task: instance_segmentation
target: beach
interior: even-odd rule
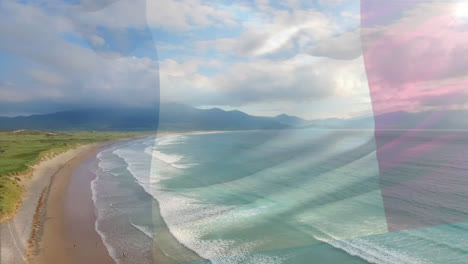
[[[36,213],[29,243],[27,256],[30,263],[114,263],[94,228],[95,217],[93,207],[93,203],[89,187],[94,175],[87,172],[82,165],[88,160],[95,156],[99,149],[111,143],[87,146],[55,173],[51,180],[50,186],[42,203],[45,208],[40,208],[41,213]],[[40,201],[38,206],[42,206]]]
[[[451,255],[462,260],[466,255],[465,249],[467,224],[463,223],[396,232],[388,232],[381,192],[373,135],[370,131],[285,130],[281,131],[245,131],[218,133],[161,133],[156,137],[143,137],[125,141],[83,146],[49,162],[46,171],[33,177],[25,202],[13,222],[16,228],[5,229],[2,225],[2,251],[2,263],[22,263],[21,255],[32,263],[120,263],[124,264],[155,263],[230,264],[234,263],[307,264],[312,259],[319,263],[339,264],[447,263]],[[426,165],[405,168],[409,175],[424,168],[432,160],[424,160]],[[427,256],[427,250],[444,252],[436,256]],[[410,216],[416,212],[407,209],[403,214]],[[458,168],[448,167],[445,172],[450,173]]]
[[[122,143],[126,141],[114,141],[110,142],[82,145],[34,165],[31,178],[23,182],[26,191],[17,213],[13,218],[0,224],[0,263],[116,263],[111,257],[100,235],[96,230],[96,217],[91,184],[96,177],[97,161],[96,156],[98,152],[108,148],[117,143]],[[148,259],[158,259],[160,264],[174,261],[164,254],[156,243],[150,247]],[[190,131],[180,134],[195,134],[207,132]],[[163,136],[175,134],[171,132],[163,132],[157,134]],[[121,258],[129,258],[123,251]]]
[[[98,235],[94,230],[94,215],[91,198],[83,192],[83,196],[75,204],[82,217],[71,221],[65,218],[64,198],[67,192],[72,173],[81,163],[96,154],[99,149],[111,143],[100,143],[80,146],[42,162],[35,166],[31,179],[26,181],[25,185],[26,193],[16,216],[9,221],[1,224],[1,253],[0,263],[84,263],[76,259],[84,248],[79,248],[73,252],[69,250],[78,242],[73,242],[69,232],[64,232],[68,230],[82,228],[83,234],[82,238],[87,241],[91,239],[96,241],[93,247],[87,248],[87,255],[95,257],[98,262],[89,263],[113,263],[109,256]],[[85,245],[90,243],[81,243]]]

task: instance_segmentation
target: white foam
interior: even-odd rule
[[[177,169],[169,163],[159,160],[162,162],[157,164],[159,174],[155,174],[152,169],[151,171],[151,166],[155,166],[154,161],[150,162],[151,158],[147,152],[148,148],[153,148],[151,147],[146,147],[144,151],[140,151],[132,149],[124,148],[114,150],[112,153],[118,156],[125,161],[127,170],[131,173],[137,183],[151,196],[156,199],[154,195],[154,191],[152,191],[152,187],[160,181],[169,177],[173,174],[175,174]],[[157,157],[152,156],[154,160]],[[176,160],[174,157],[172,160]]]
[[[101,231],[100,226],[100,221],[102,218],[102,214],[101,216],[100,210],[97,210],[97,182],[99,181],[100,175],[99,171],[96,172],[96,177],[91,183],[92,198],[95,210],[96,217],[95,224],[95,229],[96,231],[102,239],[103,243],[105,246],[109,254],[115,262],[119,264],[120,262],[115,250],[112,246],[109,241],[109,239],[105,234],[105,233]]]
[[[96,231],[102,239],[103,242],[107,250],[108,250],[109,256],[118,264],[122,263],[117,255],[116,251],[112,246],[109,241],[109,238],[100,230],[99,225],[99,220],[96,220],[95,223],[95,229]]]
[[[121,164],[111,161],[113,160],[103,158],[103,155],[106,153],[104,152],[109,150],[105,150],[100,152],[97,154],[97,159],[99,160],[98,165],[99,168],[103,170],[102,171],[106,172],[110,172],[111,170],[121,166]]]
[[[248,255],[243,254],[239,255],[234,255],[221,258],[217,259],[211,259],[210,261],[214,264],[268,264],[279,264],[284,263],[284,259],[278,256],[270,256],[262,254],[250,254]]]
[[[399,264],[403,263],[408,264],[424,264],[428,262],[406,255],[402,252],[398,252],[384,247],[368,241],[364,238],[356,238],[344,240],[340,240],[339,238],[331,236],[327,239],[319,236],[314,236],[314,238],[320,241],[325,242],[334,247],[342,250],[353,256],[359,257],[371,263],[380,264]]]
[[[177,169],[186,169],[191,168],[197,165],[199,164],[197,163],[180,163],[180,161],[186,156],[175,154],[168,154],[161,151],[157,150],[151,146],[149,146],[145,148],[144,152],[149,155]]]
[[[174,163],[176,164],[171,164],[171,166],[172,166],[179,169],[188,169],[196,166],[200,164],[196,163],[194,163],[180,164]]]
[[[151,156],[152,156],[154,148],[153,146],[149,146],[145,148],[144,151],[145,153]]]
[[[152,239],[154,238],[153,232],[150,227],[139,225],[135,224],[131,222],[129,222],[131,225],[141,232],[147,236]]]
[[[207,239],[206,235],[210,234],[217,228],[221,229],[232,224],[239,221],[244,221],[258,214],[263,210],[268,210],[268,208],[255,208],[247,209],[234,206],[224,206],[202,203],[196,199],[161,190],[153,189],[156,198],[159,202],[160,212],[169,230],[172,234],[179,242],[195,252],[204,259],[208,259],[214,264],[249,263],[255,264],[259,263],[272,264],[283,263],[282,258],[274,256],[269,256],[258,253],[253,253],[264,241],[238,241],[223,239]]]
[[[95,227],[96,231],[101,237],[110,255],[116,263],[122,263],[120,255],[116,254],[117,250],[111,245],[113,244],[111,238],[107,237],[100,226],[103,220],[105,220],[107,214],[106,209],[97,210],[98,204],[99,182],[100,176],[104,173],[111,173],[110,169],[125,165],[123,164],[114,164],[113,158],[107,154],[114,154],[121,158],[125,163],[126,168],[132,175],[137,183],[144,188],[145,191],[151,195],[151,181],[149,177],[150,162],[151,158],[148,154],[138,150],[134,145],[128,144],[117,148],[113,148],[100,152],[97,156],[99,160],[97,174],[96,178],[91,182],[92,197],[94,205],[96,209],[96,218]],[[146,235],[152,238],[152,233],[150,229],[146,227],[140,226],[130,223],[133,226]],[[149,145],[139,141],[135,141],[135,144]]]
[[[156,143],[161,146],[174,144],[179,143],[184,139],[185,139],[185,136],[181,135],[166,135],[168,136],[163,136],[156,139]]]
[[[326,191],[332,193],[343,185],[350,185],[375,176],[378,169],[368,165],[375,164],[375,153],[370,153],[366,156],[333,171],[314,178],[307,182],[301,188],[276,193],[268,198],[274,201],[279,201],[288,206],[280,206],[276,208],[261,208],[265,201],[260,201],[251,208],[246,208],[231,206],[223,206],[203,203],[187,190],[183,194],[166,191],[160,184],[160,180],[178,176],[178,169],[187,169],[197,165],[196,163],[180,164],[185,156],[165,153],[157,147],[181,143],[184,137],[177,135],[158,138],[156,147],[148,141],[143,144],[144,149],[122,147],[112,151],[127,163],[127,168],[132,174],[136,181],[140,185],[159,202],[161,214],[171,232],[177,240],[206,259],[210,259],[214,264],[249,263],[261,264],[285,262],[280,257],[268,256],[263,254],[249,253],[262,246],[263,241],[238,241],[223,239],[206,239],[207,235],[212,234],[214,229],[222,230],[224,226],[230,226],[238,221],[245,221],[259,214],[277,214],[284,208],[290,208],[302,202],[295,197],[318,197],[322,194]],[[316,239],[327,243],[334,247],[372,263],[381,264],[424,264],[424,261],[413,257],[408,253],[398,250],[392,249],[364,237],[350,238],[362,234],[362,229],[360,234],[353,234],[346,239],[342,236],[325,234],[323,237],[313,234]],[[252,174],[249,178],[236,180],[237,186],[243,187],[255,185],[251,183],[259,182]],[[96,227],[111,255],[115,255],[105,236],[100,231],[96,221]],[[152,232],[147,227],[130,224],[148,236],[152,237]],[[344,228],[338,229],[332,225],[324,225],[324,229],[336,231],[350,231]],[[367,168],[357,173],[344,178],[340,176],[351,171],[358,171],[354,168]],[[377,199],[363,199],[357,197],[346,201],[370,201],[377,203]],[[141,161],[147,159],[149,154],[152,158],[151,171],[148,172],[149,165]],[[349,203],[337,203],[326,205],[337,209],[336,205],[343,205],[344,209]],[[94,202],[95,198],[94,180],[92,184]],[[319,187],[323,192],[310,192]],[[100,152],[97,157],[106,160]],[[379,222],[369,221],[378,227]],[[304,159],[304,163],[310,163],[309,159]],[[287,168],[284,163],[278,167]],[[330,156],[320,156],[320,159],[325,158]],[[265,177],[263,172],[259,177]],[[304,221],[309,224],[314,221]],[[342,184],[337,187],[336,183]],[[338,152],[344,150],[340,148]]]
[[[169,230],[177,240],[204,258],[209,259],[215,264],[229,264],[234,263],[271,264],[282,263],[281,258],[269,256],[262,254],[251,254],[263,241],[241,241],[210,239],[203,237],[213,232],[213,228],[221,228],[229,223],[228,221],[241,221],[260,213],[256,210],[261,210],[265,208],[252,208],[252,210],[246,210],[232,206],[224,206],[202,203],[194,197],[183,196],[177,193],[172,193],[164,190],[160,184],[160,180],[177,176],[181,169],[187,169],[199,164],[193,163],[182,164],[181,161],[185,156],[164,153],[160,150],[154,150],[150,142],[142,143],[142,149],[134,145],[126,145],[110,151],[125,161],[127,169],[133,176],[138,184],[143,187],[146,192],[159,201],[161,215],[167,224]],[[175,144],[184,138],[179,136],[170,136],[158,142],[156,147],[166,145]],[[96,227],[111,255],[115,258],[115,252],[102,232],[99,232],[99,225],[97,220]],[[144,227],[130,223],[136,228],[151,238],[153,233]],[[148,154],[153,158],[151,173],[147,170],[151,168],[147,163],[149,159]],[[107,160],[103,154],[99,158]],[[95,190],[93,190],[93,199],[95,200]]]
[[[181,160],[183,157],[182,155],[168,154],[164,153],[160,151],[154,150],[153,152],[153,156],[162,161],[168,164],[172,164],[177,162]]]
[[[123,149],[118,149],[112,152],[114,154],[118,156],[126,162],[128,171],[138,180],[143,182],[147,179],[149,179],[149,174],[150,164],[146,164],[150,162],[150,158],[146,156],[146,153],[133,150],[129,149],[125,149],[121,148]]]

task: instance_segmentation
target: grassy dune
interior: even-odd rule
[[[125,132],[87,132],[65,133],[58,133],[35,131],[22,130],[20,131],[6,131],[0,132],[0,220],[14,213],[21,202],[21,198],[24,190],[20,182],[26,179],[31,175],[33,165],[39,162],[43,159],[49,158],[76,147],[79,145],[127,138],[139,136],[143,136],[145,133]]]

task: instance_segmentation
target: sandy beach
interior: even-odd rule
[[[93,175],[79,170],[81,165],[96,154],[99,149],[110,143],[87,146],[55,173],[51,180],[50,185],[38,202],[38,208],[35,213],[33,226],[28,244],[27,257],[29,263],[105,263],[115,263],[110,257],[100,237],[94,229],[95,217],[91,192],[89,185]],[[73,198],[73,208],[66,205]]]
[[[68,151],[48,160],[43,161],[39,164],[35,166],[30,180],[25,181],[24,185],[26,190],[22,204],[15,217],[9,221],[0,225],[1,242],[0,249],[0,263],[26,263],[27,259],[27,251],[33,225],[36,224],[33,220],[37,212],[37,205],[42,196],[43,203],[48,189],[53,178],[71,162],[74,158],[87,153],[92,153],[101,146],[95,145],[86,145]]]
[[[64,204],[71,177],[74,171],[81,163],[94,156],[99,149],[111,143],[107,143],[85,145],[68,151],[34,166],[32,178],[25,183],[26,193],[23,198],[23,202],[16,216],[11,220],[0,225],[1,239],[0,250],[0,263],[84,263],[77,258],[86,250],[86,254],[97,261],[87,263],[114,263],[93,227],[95,219],[90,191],[86,193],[86,188],[82,187],[80,201],[75,203],[82,217],[70,221],[66,217]],[[72,241],[73,237],[65,230],[78,230],[82,232],[82,241]],[[82,245],[75,250],[71,250],[77,242]],[[83,177],[81,184],[91,179]],[[83,245],[91,246],[85,249]],[[92,245],[88,241],[95,241]]]
[[[25,183],[26,193],[17,215],[11,220],[0,225],[1,230],[0,249],[0,263],[72,263],[115,263],[95,228],[96,218],[90,185],[96,176],[94,171],[97,167],[96,154],[102,149],[107,147],[116,142],[108,142],[81,146],[42,162],[34,167],[32,178]],[[152,259],[158,263],[170,263],[174,261],[162,252],[157,244],[153,245]],[[183,133],[159,132],[158,136],[177,134],[220,133],[221,131],[192,131]]]

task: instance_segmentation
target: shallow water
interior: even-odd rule
[[[152,263],[152,249],[155,243],[173,262],[182,263],[348,263],[463,263],[468,257],[468,223],[450,224],[389,233],[383,200],[373,131],[341,130],[283,130],[279,131],[256,131],[203,134],[170,135],[157,138],[141,139],[117,145],[98,154],[99,166],[96,179],[92,185],[98,217],[97,228],[113,256],[119,263]],[[425,168],[410,168],[416,170]]]

